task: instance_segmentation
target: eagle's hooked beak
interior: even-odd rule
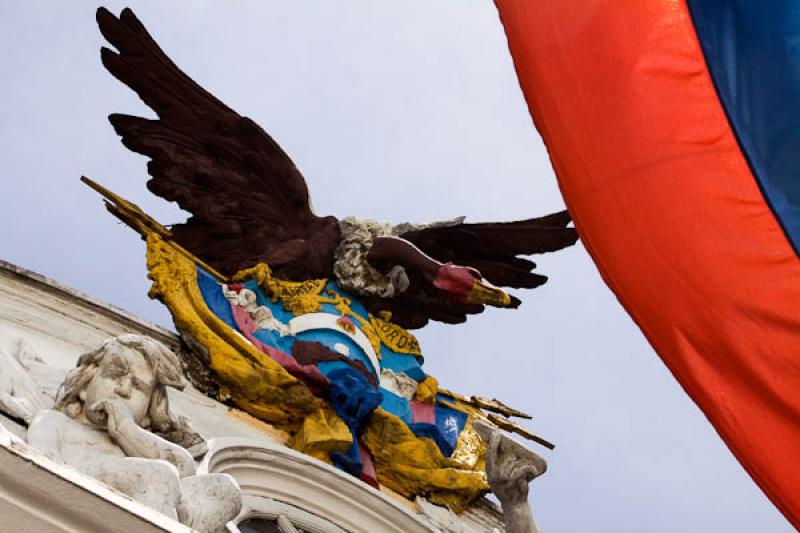
[[[457,265],[448,262],[440,267],[432,284],[438,289],[447,293],[456,300],[469,304],[480,304],[498,307],[514,307],[514,299],[506,292],[490,283],[481,276],[480,272],[473,268]]]

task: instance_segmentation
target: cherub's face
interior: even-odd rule
[[[103,400],[121,400],[126,403],[136,423],[141,424],[147,416],[150,402],[156,383],[154,372],[143,355],[136,350],[125,348],[106,355],[99,364],[96,373],[85,389],[79,394],[84,403],[84,412],[87,419],[94,424],[104,425],[107,417],[103,411],[91,408]]]

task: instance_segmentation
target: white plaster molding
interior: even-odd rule
[[[23,339],[51,368],[66,370],[72,367],[80,354],[99,345],[107,338],[126,333],[135,333],[149,336],[165,344],[172,350],[179,349],[179,339],[175,334],[117,308],[62,285],[45,277],[7,263],[0,261],[0,347],[13,354],[19,339]],[[42,365],[33,364],[30,374],[41,387],[45,385],[33,371]]]
[[[240,486],[246,502],[257,498],[287,503],[330,522],[347,531],[370,533],[401,533],[432,532],[439,531],[421,515],[416,515],[365,483],[318,460],[285,447],[251,439],[231,438],[221,438],[209,440],[209,451],[198,468],[199,473],[227,473],[234,477]]]
[[[191,529],[159,513],[115,490],[67,466],[53,461],[28,445],[0,426],[0,513],[4,531],[29,531],[107,533],[127,533],[132,531],[144,533],[159,532],[192,533]]]
[[[176,342],[176,336],[173,332],[137,316],[125,310],[95,298],[80,291],[62,284],[50,278],[0,259],[0,272],[12,279],[16,279],[23,284],[50,293],[54,296],[69,301],[79,303],[122,324],[132,331],[140,331],[161,341],[170,344]],[[34,300],[29,303],[36,303]]]
[[[231,533],[241,533],[234,523],[239,524],[247,519],[258,518],[263,518],[274,520],[284,517],[296,528],[300,528],[309,533],[348,533],[332,522],[295,506],[269,498],[258,496],[243,495],[243,510],[239,517],[227,526]]]
[[[486,533],[490,531],[498,531],[494,528],[489,529],[470,522],[461,518],[452,511],[445,507],[431,503],[423,497],[417,496],[415,502],[418,509],[436,526],[446,533]]]

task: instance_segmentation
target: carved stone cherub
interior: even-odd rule
[[[135,499],[202,532],[222,531],[226,523],[237,515],[241,508],[241,494],[234,479],[224,474],[195,475],[195,456],[205,453],[205,441],[192,431],[185,417],[178,417],[169,409],[166,386],[182,388],[181,369],[178,357],[162,344],[152,339],[136,335],[123,335],[105,341],[100,348],[81,356],[76,367],[68,373],[58,393],[55,408],[40,412],[32,421],[28,431],[28,443],[52,457],[108,484]]]

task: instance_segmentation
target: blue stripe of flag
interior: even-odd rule
[[[768,203],[795,250],[800,254],[800,0],[687,0],[707,64],[723,106],[742,150]]]

